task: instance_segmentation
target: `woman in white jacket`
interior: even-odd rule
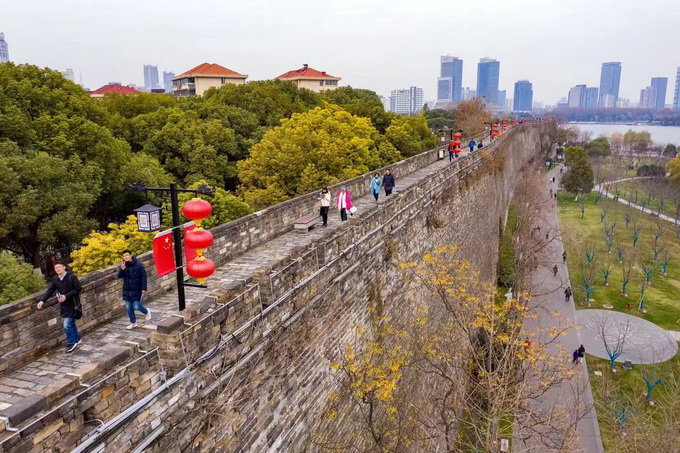
[[[324,187],[321,191],[318,197],[320,209],[320,215],[323,221],[322,227],[327,227],[328,218],[328,214],[331,202],[331,196],[329,192],[327,187]]]

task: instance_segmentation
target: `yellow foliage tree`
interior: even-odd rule
[[[70,266],[75,273],[80,275],[111,266],[121,261],[121,254],[123,250],[130,249],[135,256],[150,250],[154,234],[137,231],[137,218],[133,215],[129,215],[125,223],[119,224],[109,224],[110,232],[100,232],[94,231],[83,240],[83,247],[70,254],[73,261]]]

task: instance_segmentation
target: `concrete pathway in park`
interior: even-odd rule
[[[532,276],[532,291],[533,295],[530,305],[538,314],[538,318],[524,321],[524,329],[534,331],[554,327],[563,328],[565,323],[576,324],[576,312],[573,301],[565,302],[564,289],[570,285],[566,266],[563,262],[562,256],[563,250],[555,200],[548,197],[551,188],[555,193],[561,174],[559,165],[545,175],[545,209],[548,213],[545,217],[545,223],[541,225],[540,240],[548,233],[546,251],[551,261],[548,266],[539,266]],[[578,409],[574,407],[577,403],[582,414],[586,407],[591,409],[578,421],[575,446],[570,450],[586,453],[595,453],[604,452],[594,407],[587,366],[584,360],[583,364],[573,366],[579,367],[579,372],[569,381],[564,381],[558,388],[544,396],[540,402],[542,409],[549,410],[560,406],[566,408],[572,417],[576,417]],[[565,336],[560,336],[550,349],[551,353],[564,355],[565,362],[571,367],[571,353],[582,344],[580,331],[571,327]],[[526,442],[521,440],[523,433],[515,432],[513,446],[513,452],[534,452],[559,451],[545,447],[544,442],[549,439],[540,439],[535,434]],[[552,265],[557,265],[558,269],[557,276],[553,276]],[[556,177],[556,183],[551,182],[552,177]]]
[[[607,340],[610,348],[614,348],[622,332],[627,332],[623,341],[623,352],[616,362],[630,361],[634,364],[643,364],[663,362],[670,359],[678,353],[678,344],[671,334],[655,324],[639,317],[624,313],[607,310],[585,309],[577,311],[577,321],[581,328],[581,337],[585,348],[588,353],[604,359],[609,359],[600,332],[604,326]]]
[[[650,209],[632,202],[619,196],[618,197],[608,191],[608,186],[621,182],[645,179],[648,177],[637,177],[635,178],[623,178],[602,183],[595,186],[594,189],[597,192],[601,191],[607,198],[612,199],[618,202],[626,205],[650,215],[667,221],[674,224],[678,224],[677,219],[654,211]]]

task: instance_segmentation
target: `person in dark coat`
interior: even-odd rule
[[[385,191],[386,196],[392,195],[391,194],[396,184],[395,179],[395,178],[390,169],[387,169],[383,177],[383,184]]]
[[[573,358],[572,363],[577,363],[579,360],[579,353],[578,349],[573,352]]]
[[[60,306],[60,314],[63,319],[63,325],[67,340],[67,345],[66,352],[70,354],[81,342],[81,338],[76,325],[76,320],[82,318],[82,306],[80,300],[80,295],[82,291],[81,285],[76,275],[69,270],[66,269],[66,265],[62,262],[55,262],[54,269],[56,274],[52,279],[51,283],[41,300],[37,305],[38,310],[44,309],[47,300],[56,293],[56,299]]]
[[[572,293],[571,287],[567,287],[564,292],[565,296],[565,302],[569,302],[571,297]]]
[[[136,309],[145,315],[148,322],[151,318],[151,311],[142,305],[142,301],[147,291],[147,274],[143,265],[132,254],[130,250],[125,250],[122,255],[123,260],[118,271],[117,277],[123,279],[123,288],[122,292],[130,322],[127,328],[129,330],[137,327],[135,312]]]
[[[577,349],[578,353],[578,363],[581,363],[584,357],[585,353],[585,347],[581,344],[579,348]]]

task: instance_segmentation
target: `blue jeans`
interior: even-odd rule
[[[67,339],[68,345],[72,345],[80,341],[81,338],[77,328],[76,323],[74,318],[63,318],[63,323],[64,329]]]
[[[136,322],[135,310],[139,310],[142,313],[146,315],[148,311],[141,303],[140,301],[125,301],[127,312],[129,317],[130,323],[135,324]]]

